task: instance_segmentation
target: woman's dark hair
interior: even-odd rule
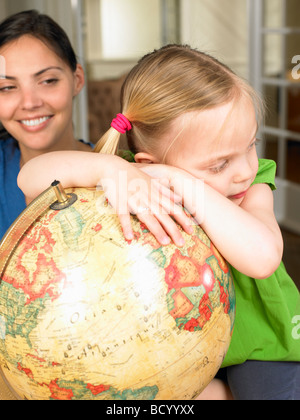
[[[28,10],[10,16],[0,23],[0,48],[9,42],[17,39],[25,35],[30,35],[42,41],[50,48],[70,67],[73,72],[76,70],[77,63],[77,59],[69,39],[65,31],[50,17],[35,10]]]

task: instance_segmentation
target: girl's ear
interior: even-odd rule
[[[74,73],[74,96],[77,96],[85,85],[85,78],[84,71],[81,65],[77,63],[77,67]]]
[[[151,164],[155,164],[159,163],[158,159],[152,155],[147,153],[141,152],[140,152],[135,155],[135,159],[136,163]]]

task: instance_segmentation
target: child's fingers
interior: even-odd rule
[[[161,225],[172,240],[176,246],[180,247],[184,246],[185,241],[182,234],[177,225],[172,218],[168,215],[159,215],[157,217]]]
[[[130,215],[128,214],[119,214],[119,218],[122,228],[125,239],[129,241],[134,239],[133,229],[132,228]]]
[[[176,246],[180,247],[184,245],[184,239],[177,225],[170,216],[165,214],[155,215],[148,213],[142,212],[144,213],[138,213],[137,216],[141,222],[145,224],[149,230],[155,237],[160,244],[164,245],[168,245],[172,240]],[[126,240],[133,240],[134,236],[132,228],[130,214],[126,215],[119,215],[119,219],[121,224],[124,236]],[[187,224],[185,217],[181,215],[177,215],[178,221],[188,234],[192,232],[189,230],[193,228]]]
[[[154,215],[147,213],[138,213],[137,216],[140,221],[146,225],[149,230],[155,237],[160,244],[164,245],[168,245],[171,241],[169,236],[164,228]]]
[[[186,214],[182,206],[177,204],[170,200],[166,197],[162,197],[157,209],[155,208],[151,209],[156,216],[164,215],[164,216],[168,215],[172,215],[179,225],[183,228],[186,233],[191,234],[193,233],[193,226],[192,228],[193,223],[191,217]],[[169,219],[164,219],[167,220]]]
[[[173,202],[177,203],[182,202],[182,197],[178,194],[171,190],[169,184],[168,185],[164,185],[163,183],[159,184],[158,185],[158,191],[164,196]]]
[[[152,215],[148,213],[141,213],[136,215],[140,221],[146,225],[149,230],[155,237],[160,244],[164,245],[168,245],[170,242],[170,238],[158,220]],[[118,216],[120,221],[125,239],[130,241],[134,239],[134,236],[131,223],[131,216],[122,214]]]
[[[183,229],[186,233],[190,235],[193,234],[194,230],[193,226],[194,224],[194,219],[186,215],[186,214],[183,210],[181,211],[175,212],[173,215],[173,217],[176,221]]]
[[[141,221],[147,226],[150,231],[162,245],[168,245],[170,242],[170,237],[175,245],[179,247],[183,246],[185,242],[181,232],[177,225],[174,221],[169,215],[163,214],[158,214],[154,215],[142,213],[137,215],[140,221]]]

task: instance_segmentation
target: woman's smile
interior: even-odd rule
[[[53,117],[53,115],[49,116],[47,116],[29,119],[24,119],[19,121],[19,122],[25,130],[29,131],[30,132],[35,132],[44,129],[48,124]]]

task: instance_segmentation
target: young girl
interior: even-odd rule
[[[300,399],[300,342],[293,337],[293,318],[299,314],[299,292],[286,272],[281,260],[283,246],[281,234],[273,212],[273,195],[275,171],[274,161],[258,160],[256,152],[256,135],[260,110],[259,101],[254,91],[228,68],[209,56],[185,46],[170,45],[145,56],[129,74],[122,89],[122,114],[117,117],[108,133],[101,139],[95,151],[111,154],[116,153],[121,132],[127,132],[130,147],[141,170],[156,179],[161,179],[183,199],[184,206],[193,213],[226,260],[231,264],[236,288],[237,308],[236,321],[231,344],[224,363],[231,392],[235,399]],[[99,180],[103,186],[103,169],[96,164],[99,154],[64,154],[54,153],[31,161],[21,171],[19,182],[26,195],[33,197],[42,191],[56,178],[61,180],[64,186],[95,185]],[[147,224],[152,216],[153,203],[149,195],[139,196],[141,206],[138,216]],[[220,383],[213,381],[199,398],[220,398],[229,396]],[[204,180],[203,188],[195,191],[193,187],[198,179]],[[136,167],[129,171],[130,176],[141,176]],[[107,186],[106,195],[110,199],[112,194]],[[111,168],[112,176],[116,180],[115,169]],[[125,234],[130,235],[129,223]],[[106,169],[105,177],[110,175]]]

